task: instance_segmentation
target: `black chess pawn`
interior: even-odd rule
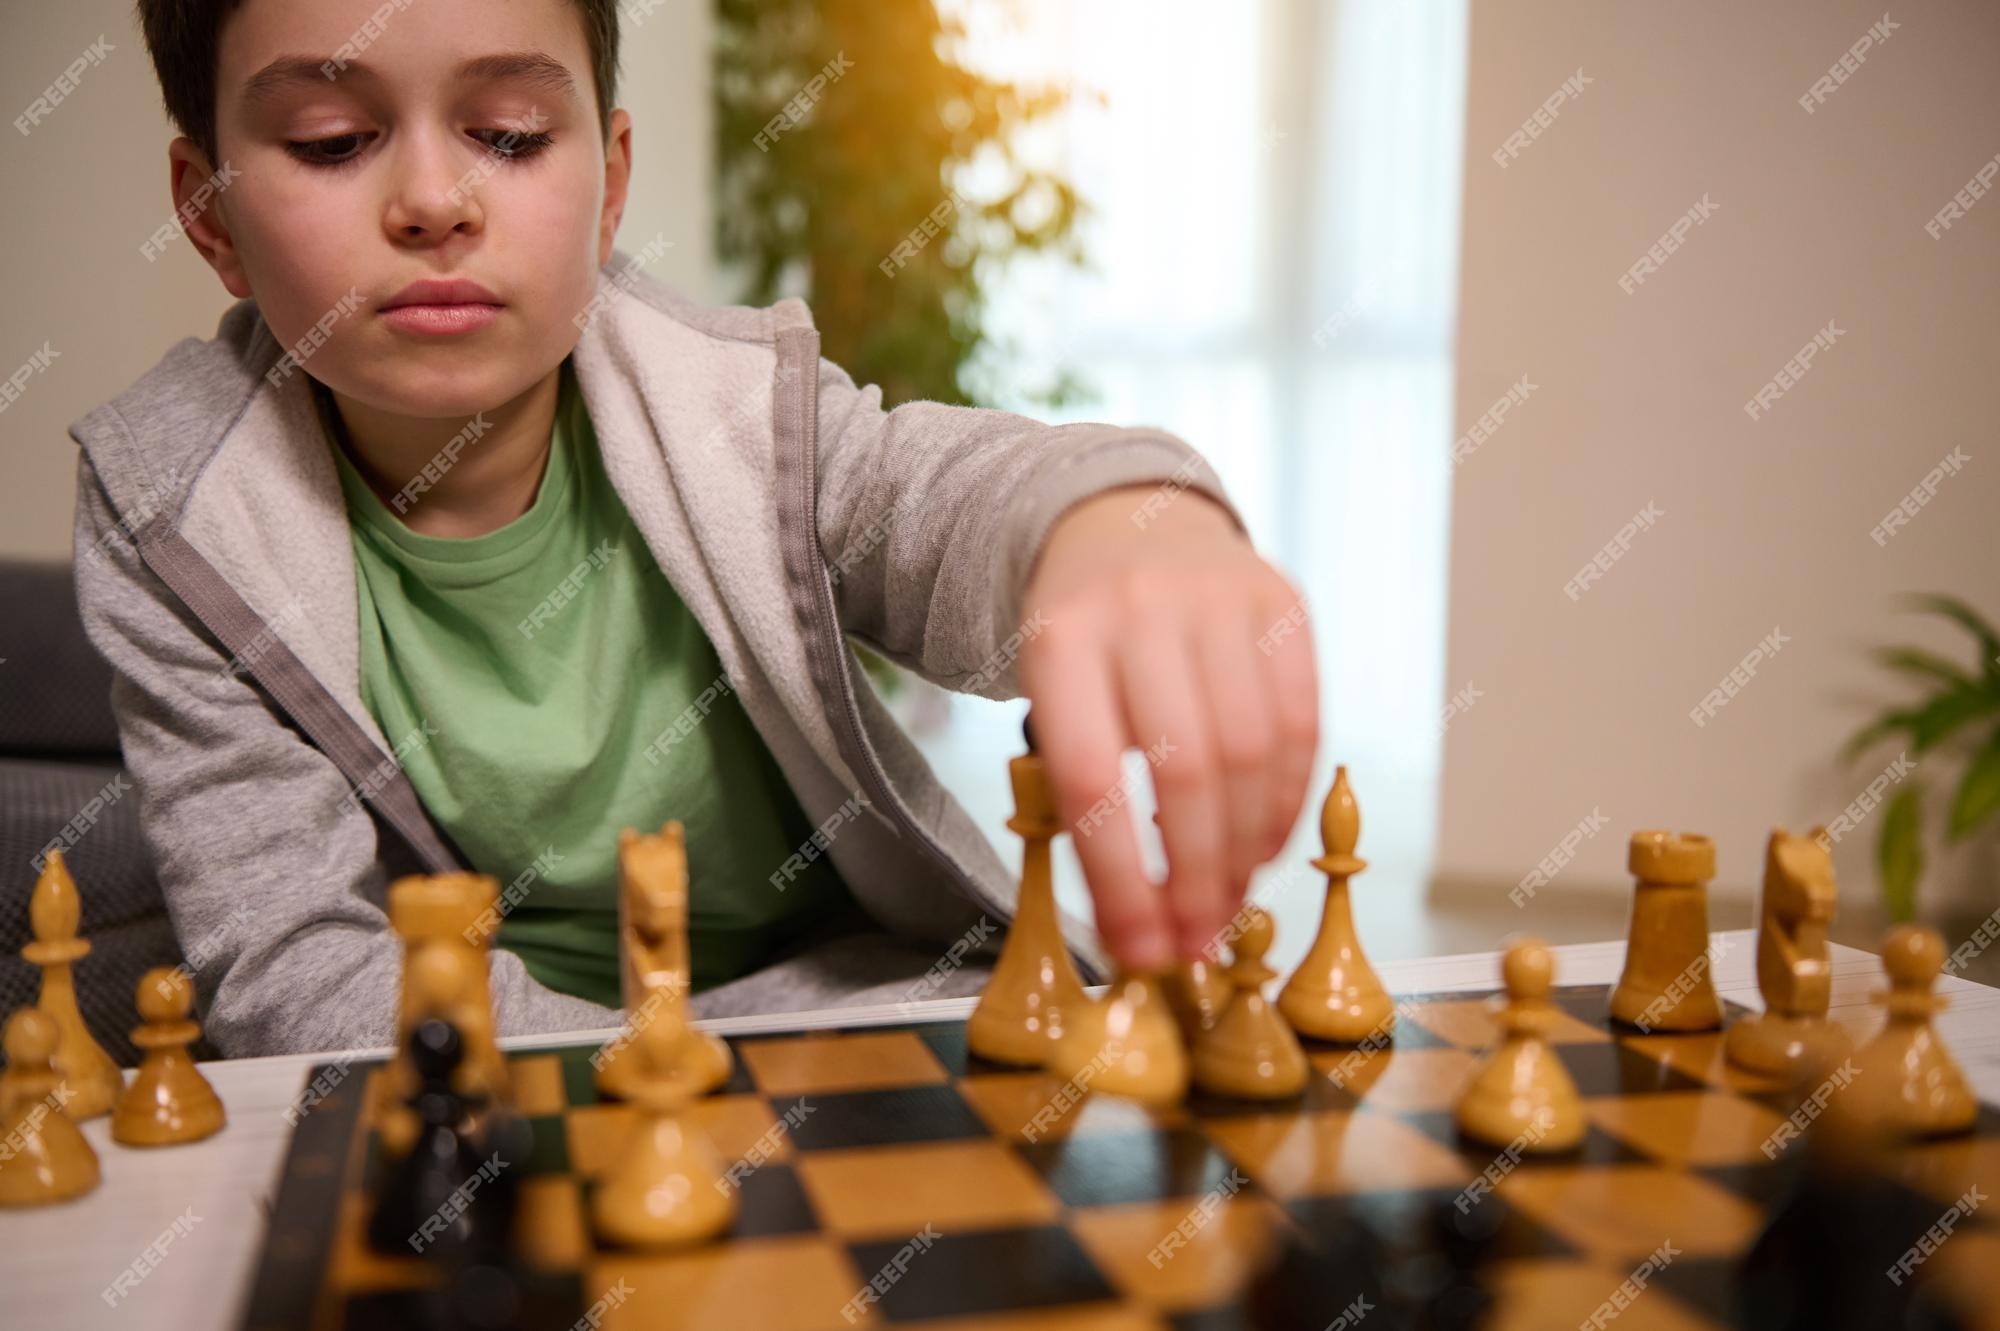
[[[390,1166],[369,1221],[369,1244],[384,1255],[436,1255],[470,1249],[479,1216],[471,1201],[501,1173],[482,1156],[467,1131],[467,1117],[478,1105],[475,1098],[454,1089],[454,1074],[466,1052],[457,1027],[436,1017],[419,1023],[412,1031],[408,1048],[419,1086],[408,1103],[421,1125],[409,1152]]]

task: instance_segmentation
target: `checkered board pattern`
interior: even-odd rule
[[[1246,1290],[1282,1226],[1328,1235],[1359,1222],[1384,1235],[1404,1234],[1496,1163],[1495,1151],[1457,1140],[1450,1109],[1495,1031],[1483,994],[1413,996],[1388,1049],[1310,1048],[1317,1075],[1299,1101],[1273,1106],[1196,1097],[1166,1112],[1098,1096],[1051,1116],[1058,1080],[969,1060],[961,1021],[735,1038],[733,1081],[694,1111],[726,1162],[770,1146],[741,1184],[741,1217],[727,1239],[674,1255],[614,1250],[592,1240],[587,1192],[618,1148],[629,1111],[596,1096],[587,1047],[512,1057],[517,1106],[533,1127],[534,1152],[522,1169],[522,1259],[541,1273],[535,1323],[568,1329],[596,1305],[601,1328],[831,1328],[884,1325],[958,1331],[1235,1327]],[[1663,1241],[1679,1253],[1617,1317],[1618,1330],[1731,1326],[1735,1267],[1796,1164],[1793,1150],[1770,1162],[1761,1147],[1801,1101],[1724,1065],[1721,1034],[1647,1035],[1607,1026],[1605,986],[1558,989],[1562,1018],[1552,1038],[1585,1099],[1590,1131],[1578,1154],[1517,1165],[1477,1202],[1493,1235],[1486,1279],[1496,1328],[1576,1327]],[[376,1146],[363,1120],[367,1077],[349,1076],[296,1129],[244,1327],[251,1331],[382,1331],[425,1323],[421,1294],[440,1278],[429,1261],[373,1254],[363,1238]],[[1894,1166],[1917,1212],[1936,1216],[1974,1185],[2000,1186],[2000,1111],[1985,1108],[1975,1134],[1912,1148]],[[1975,1212],[1928,1262],[1926,1276],[1985,1292],[1983,1316],[1992,1317],[2000,1238],[1996,1207]],[[936,1234],[869,1306],[854,1299],[920,1233]],[[1192,1238],[1157,1262],[1148,1254],[1192,1216]]]

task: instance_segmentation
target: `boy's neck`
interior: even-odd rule
[[[350,461],[372,489],[411,531],[430,536],[468,538],[494,531],[524,514],[535,500],[549,453],[560,384],[560,365],[515,398],[466,420],[412,418],[383,412],[329,389],[343,426],[336,433]]]

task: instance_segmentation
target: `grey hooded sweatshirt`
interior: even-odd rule
[[[1161,431],[1085,423],[1054,427],[1000,411],[915,402],[884,412],[878,394],[822,359],[806,306],[790,298],[768,308],[700,307],[645,275],[620,251],[599,273],[598,297],[571,358],[609,477],[653,555],[714,645],[732,687],[815,825],[862,800],[870,815],[843,821],[824,849],[882,933],[844,936],[697,996],[701,1015],[788,1010],[964,992],[984,973],[955,960],[1009,920],[1016,886],[992,846],[937,778],[862,677],[850,637],[936,684],[996,699],[1017,696],[1026,574],[1052,522],[1075,502],[1114,486],[1157,483],[1227,501],[1209,465],[1186,444]],[[229,1056],[384,1046],[392,1039],[403,949],[383,910],[387,883],[399,874],[467,868],[437,829],[360,696],[356,579],[344,500],[303,372],[290,365],[251,299],[226,311],[212,340],[183,339],[134,385],[70,426],[80,452],[75,535],[77,593],[86,633],[114,670],[113,703],[149,846],[178,938],[202,943],[196,978],[210,1038]],[[503,949],[492,955],[492,991],[503,1035],[609,1028],[619,1014],[540,985]],[[1069,922],[1070,941],[1087,976],[1103,969],[1087,930]]]

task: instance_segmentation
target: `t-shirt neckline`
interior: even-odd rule
[[[541,539],[551,533],[572,495],[576,465],[574,454],[580,433],[573,413],[579,400],[568,359],[560,366],[557,404],[546,463],[534,500],[521,515],[493,531],[470,537],[437,536],[413,531],[385,503],[362,476],[342,445],[345,434],[329,392],[315,381],[314,395],[328,449],[334,457],[350,521],[396,549],[400,561],[453,585],[471,585],[502,576],[532,559]],[[465,446],[477,448],[476,439]]]

